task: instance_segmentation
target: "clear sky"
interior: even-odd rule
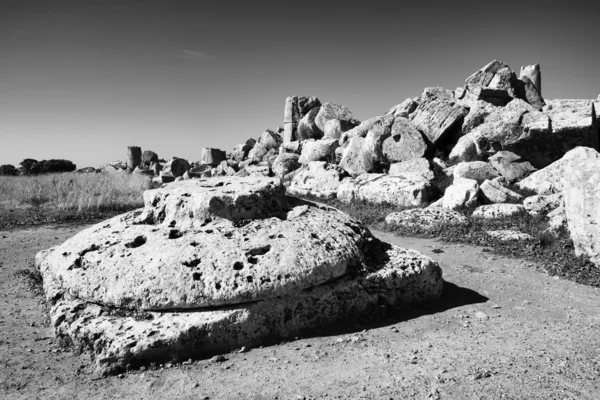
[[[178,156],[198,161],[201,147],[218,147],[229,151],[237,144],[282,124],[285,98],[290,95],[317,95],[321,100],[345,104],[359,120],[382,114],[405,98],[419,95],[426,86],[441,86],[452,89],[463,84],[465,78],[493,59],[503,60],[518,72],[521,65],[541,63],[543,96],[547,98],[597,98],[600,91],[600,2],[566,2],[558,7],[547,1],[538,6],[531,2],[371,1],[214,1],[90,0],[62,1],[0,0],[0,164],[16,164],[25,158],[45,159],[66,158],[83,168],[125,158],[127,144],[155,151],[163,158]]]

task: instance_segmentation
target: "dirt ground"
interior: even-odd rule
[[[448,245],[433,240],[401,237],[375,232],[383,240],[418,250],[436,259],[443,268],[445,281],[444,296],[437,306],[373,325],[340,326],[332,333],[228,355],[225,362],[198,361],[187,365],[166,366],[161,370],[135,371],[124,375],[103,378],[93,373],[89,359],[60,349],[51,328],[45,327],[42,297],[28,290],[27,280],[16,271],[30,267],[37,251],[62,242],[84,227],[80,226],[44,227],[0,232],[0,398],[19,399],[327,399],[596,399],[600,398],[600,290],[551,277],[535,270],[535,265],[491,254],[487,249],[452,244]]]

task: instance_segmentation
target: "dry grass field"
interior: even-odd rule
[[[142,195],[144,190],[151,188],[151,182],[148,177],[126,174],[88,174],[64,173],[33,176],[0,176],[0,227],[6,227],[16,225],[26,225],[38,223],[67,221],[79,219],[87,220],[141,207],[143,203]]]

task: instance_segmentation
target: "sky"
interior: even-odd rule
[[[250,138],[258,138],[265,129],[275,129],[282,124],[285,98],[291,95],[311,95],[347,106],[359,120],[383,114],[406,98],[420,95],[424,87],[441,86],[450,89],[462,86],[467,77],[494,59],[506,62],[518,73],[521,65],[541,63],[543,97],[548,98],[597,98],[600,92],[600,2],[565,2],[561,4],[501,1],[421,2],[339,1],[216,1],[88,0],[66,1],[0,0],[0,164],[17,164],[25,158],[44,159],[60,158],[72,160],[80,168],[125,159],[127,146],[136,145],[157,152],[161,158],[180,157],[199,161],[202,146],[228,150]]]

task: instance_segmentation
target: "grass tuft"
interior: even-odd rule
[[[79,220],[86,221],[104,217],[131,210],[143,206],[142,194],[144,190],[152,188],[150,178],[137,175],[123,174],[88,174],[65,173],[35,176],[0,176],[0,230],[16,226],[75,221]]]

